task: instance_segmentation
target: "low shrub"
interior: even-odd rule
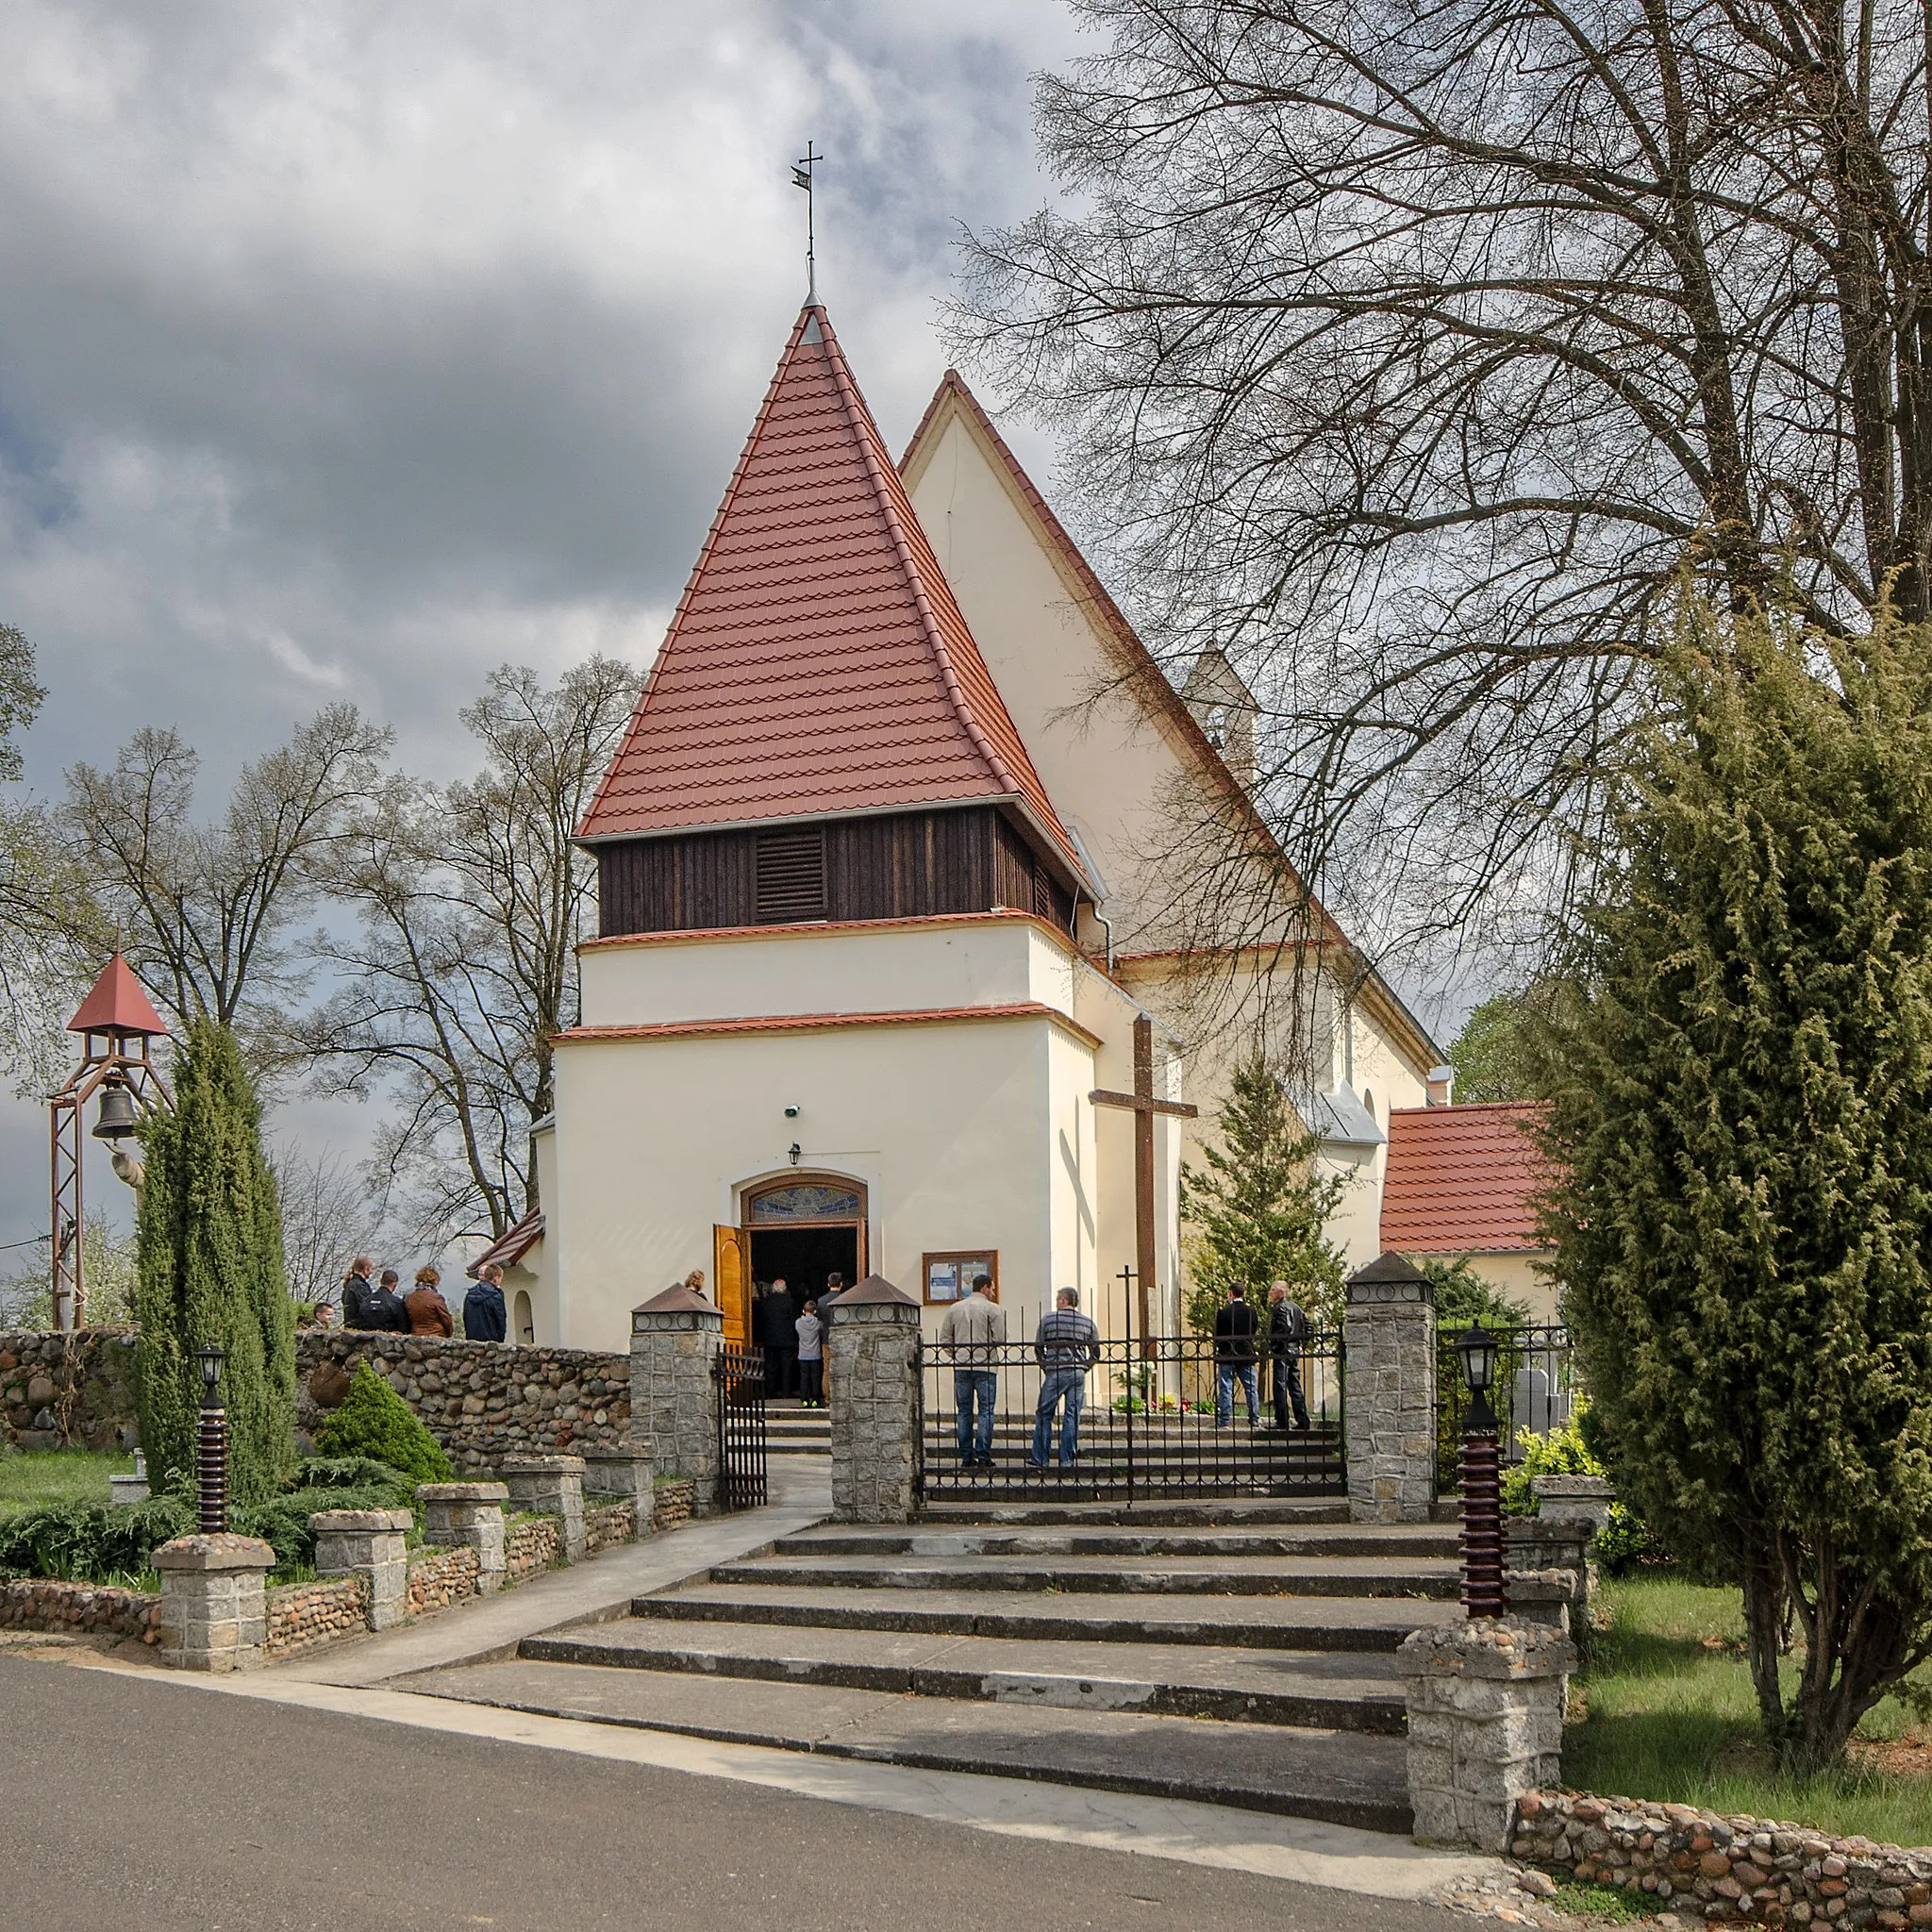
[[[416,1478],[367,1455],[310,1457],[300,1461],[290,1486],[291,1492],[308,1490],[376,1489],[388,1491],[391,1499],[388,1505],[372,1507],[413,1507]]]
[[[160,1495],[128,1507],[89,1504],[53,1504],[31,1508],[0,1522],[0,1574],[101,1582],[146,1571],[154,1548],[194,1528],[194,1512],[187,1503],[173,1495]]]
[[[315,1445],[326,1457],[369,1457],[423,1483],[453,1481],[455,1473],[444,1453],[408,1405],[378,1374],[363,1363],[357,1365],[348,1394],[315,1435]]]
[[[1606,1469],[1589,1445],[1588,1404],[1579,1393],[1569,1424],[1541,1434],[1525,1429],[1517,1432],[1522,1459],[1503,1474],[1503,1502],[1506,1514],[1527,1516],[1536,1514],[1538,1504],[1531,1486],[1534,1477],[1545,1475],[1605,1475]],[[1598,1565],[1613,1575],[1624,1574],[1641,1558],[1655,1554],[1643,1519],[1621,1501],[1611,1502],[1607,1524],[1596,1537],[1594,1552]]]

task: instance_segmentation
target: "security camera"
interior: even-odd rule
[[[783,1109],[785,1119],[795,1119],[799,1116],[801,1109],[797,1104],[788,1104]]]

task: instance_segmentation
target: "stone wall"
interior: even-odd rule
[[[507,1456],[620,1448],[627,1442],[631,1413],[629,1359],[627,1355],[348,1331],[302,1330],[297,1334],[298,1426],[310,1438],[327,1415],[308,1395],[308,1380],[323,1360],[334,1361],[349,1372],[365,1360],[384,1375],[461,1471],[494,1474]]]
[[[586,1557],[593,1556],[634,1540],[636,1527],[636,1507],[627,1501],[606,1505],[586,1504],[585,1513]]]
[[[653,1528],[659,1533],[684,1525],[691,1520],[695,1509],[696,1483],[691,1478],[666,1478],[658,1481],[654,1487]]]
[[[91,1583],[41,1578],[21,1578],[0,1582],[0,1628],[139,1638],[150,1645],[158,1642],[159,1595]]]
[[[42,1331],[0,1331],[0,1445],[30,1450],[82,1446],[92,1449],[132,1448],[136,1441],[136,1330],[130,1327],[94,1327],[64,1334]]]
[[[267,1610],[265,1654],[271,1660],[293,1655],[345,1635],[362,1633],[368,1628],[368,1594],[365,1577],[357,1574],[339,1577],[270,1589],[266,1594]]]
[[[1542,1793],[1519,1799],[1510,1852],[1525,1862],[1560,1869],[1585,1882],[1613,1886],[1655,1899],[1659,1908],[1700,1923],[1750,1922],[1767,1924],[1878,1926],[1890,1932],[1932,1923],[1932,1848],[1907,1850],[1751,1817],[1728,1817],[1681,1805],[1636,1804],[1621,1799]]]
[[[406,1598],[407,1615],[413,1617],[448,1607],[476,1594],[480,1561],[475,1549],[463,1545],[411,1553]]]
[[[564,1558],[562,1524],[557,1517],[527,1517],[508,1525],[505,1541],[505,1585],[511,1586],[555,1567]]]

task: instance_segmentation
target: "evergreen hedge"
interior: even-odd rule
[[[175,1108],[149,1118],[142,1129],[145,1176],[138,1220],[139,1265],[136,1291],[141,1442],[157,1490],[187,1482],[192,1472],[200,1383],[193,1350],[211,1341],[226,1352],[222,1387],[230,1441],[230,1496],[240,1505],[262,1502],[279,1491],[294,1466],[295,1372],[292,1305],[286,1291],[279,1200],[260,1142],[258,1105],[232,1033],[210,1021],[192,1022],[174,1065]]]
[[[1654,1532],[1742,1585],[1751,1666],[1763,1725],[1789,1770],[1803,1776],[1837,1761],[1857,1719],[1932,1652],[1932,634],[1882,611],[1869,636],[1842,638],[1695,608],[1662,669],[1658,712],[1638,738],[1632,776],[1615,811],[1574,993],[1556,1003],[1541,1043],[1554,1111],[1546,1145],[1559,1177],[1546,1217],[1606,1463]]]

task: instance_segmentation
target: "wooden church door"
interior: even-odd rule
[[[750,1286],[742,1230],[737,1226],[714,1224],[714,1272],[717,1304],[723,1314],[723,1338],[725,1347],[743,1350],[751,1345]]]

